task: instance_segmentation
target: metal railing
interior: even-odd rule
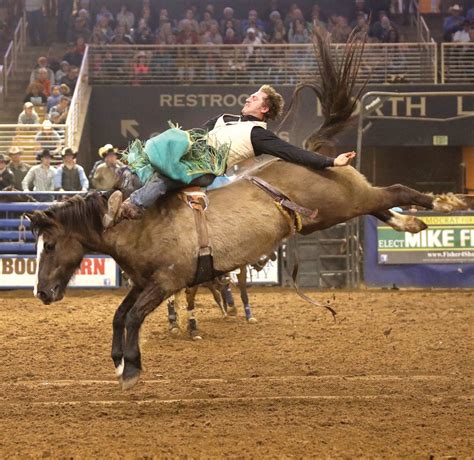
[[[25,17],[24,15],[19,21],[13,35],[13,38],[6,51],[3,60],[3,66],[1,74],[1,90],[3,102],[8,94],[9,86],[9,80],[13,77],[16,70],[17,70],[18,56],[23,50],[26,44],[26,29],[27,25]]]
[[[467,43],[441,43],[441,77],[442,83],[474,83],[474,43],[471,42]]]
[[[416,0],[411,0],[411,4],[416,13],[412,16],[412,20],[416,26],[417,32],[417,37],[419,42],[429,43],[434,42],[433,38],[431,37],[431,33],[427,25],[425,20],[421,14],[419,6],[419,2]]]
[[[8,152],[9,147],[16,146],[23,150],[22,160],[31,164],[36,164],[36,154],[44,148],[48,148],[53,154],[58,153],[65,144],[65,136],[68,132],[65,124],[52,125],[53,130],[43,130],[42,125],[24,124],[0,124],[0,152]]]
[[[91,89],[89,85],[88,78],[89,58],[88,60],[89,47],[87,47],[83,58],[80,71],[74,93],[70,105],[66,122],[68,128],[66,132],[66,145],[76,151],[78,151],[81,137],[84,120],[87,113]]]
[[[129,45],[89,46],[89,83],[93,85],[202,84],[252,84],[256,83],[293,84],[303,81],[314,81],[318,73],[318,69],[313,44],[306,45],[262,45],[255,47],[244,45],[198,45],[194,46],[178,45]],[[436,43],[391,43],[389,44],[366,44],[359,79],[360,83],[369,77],[371,83],[392,83],[396,82],[419,83],[436,83]],[[330,47],[335,55],[342,56],[345,45],[334,44]]]

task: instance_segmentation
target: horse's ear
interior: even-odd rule
[[[46,212],[42,211],[33,211],[35,212],[25,214],[25,217],[30,221],[31,225],[31,229],[34,233],[38,234],[43,232],[45,228],[51,227],[56,225],[55,221]]]

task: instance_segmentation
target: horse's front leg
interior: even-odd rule
[[[129,292],[117,309],[114,316],[113,323],[112,354],[111,354],[114,364],[117,377],[120,378],[123,372],[124,365],[123,360],[124,331],[125,325],[125,317],[130,309],[136,301],[141,289],[134,286]]]
[[[126,390],[134,386],[137,382],[139,378],[141,370],[141,356],[139,344],[139,334],[140,328],[146,316],[162,303],[163,300],[169,296],[172,292],[165,292],[162,287],[150,282],[139,294],[134,304],[127,313],[125,321],[126,335],[123,357],[124,357],[124,368],[122,376],[122,389]]]

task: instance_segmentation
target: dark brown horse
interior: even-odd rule
[[[113,322],[112,358],[123,389],[131,388],[138,380],[142,366],[139,342],[140,328],[147,315],[174,293],[193,284],[197,264],[198,242],[192,210],[173,192],[147,211],[141,221],[125,220],[105,232],[101,221],[106,209],[106,197],[95,193],[84,197],[76,196],[43,212],[36,212],[31,215],[32,229],[38,237],[38,269],[37,296],[46,304],[62,299],[68,282],[86,253],[95,252],[111,255],[133,282],[133,287],[116,311]],[[254,173],[282,191],[291,199],[302,206],[320,211],[314,221],[303,217],[301,233],[305,234],[324,229],[364,214],[373,214],[400,231],[418,232],[427,226],[414,216],[404,216],[391,211],[391,207],[415,205],[438,211],[448,212],[465,208],[465,203],[453,196],[430,196],[401,185],[386,187],[372,187],[357,170],[349,166],[316,171],[281,161],[272,161]],[[271,253],[290,232],[288,221],[276,206],[272,198],[247,180],[241,179],[224,188],[209,192],[210,206],[206,212],[216,271],[226,273],[246,264],[255,264],[262,255]],[[334,111],[328,110],[335,123],[344,123],[350,111],[340,119]],[[339,73],[339,80],[347,79],[353,74],[348,69]],[[340,96],[335,93],[332,98],[334,110],[339,106]]]

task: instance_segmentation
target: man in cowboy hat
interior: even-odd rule
[[[99,155],[104,161],[96,167],[95,171],[91,172],[92,178],[92,186],[97,190],[111,190],[117,182],[118,174],[119,170],[125,166],[118,160],[118,150],[110,144],[107,144],[99,149]]]
[[[450,15],[444,19],[443,28],[443,41],[451,41],[454,33],[462,28],[462,25],[465,20],[465,17],[461,15],[462,8],[459,4],[455,4],[449,8]]]
[[[63,159],[63,164],[58,167],[54,179],[54,186],[55,190],[64,191],[87,191],[89,187],[89,182],[82,166],[76,164],[75,159],[77,155],[71,148],[66,147],[61,150],[61,155]]]
[[[7,166],[10,161],[10,160],[6,155],[2,154],[0,154],[0,190],[6,189],[5,188],[13,185],[14,179],[13,173],[7,167]]]
[[[51,164],[51,154],[48,149],[44,149],[37,155],[37,159],[41,163],[32,167],[28,172],[22,182],[22,189],[25,191],[35,190],[34,191],[54,191],[54,177],[57,170]],[[50,195],[45,195],[38,200],[41,201],[50,201],[53,197]]]
[[[13,184],[14,188],[18,190],[22,190],[22,182],[28,171],[31,167],[30,165],[22,161],[21,160],[21,155],[23,152],[20,148],[16,146],[9,147],[8,153],[11,160],[9,167],[14,176],[14,180]]]

